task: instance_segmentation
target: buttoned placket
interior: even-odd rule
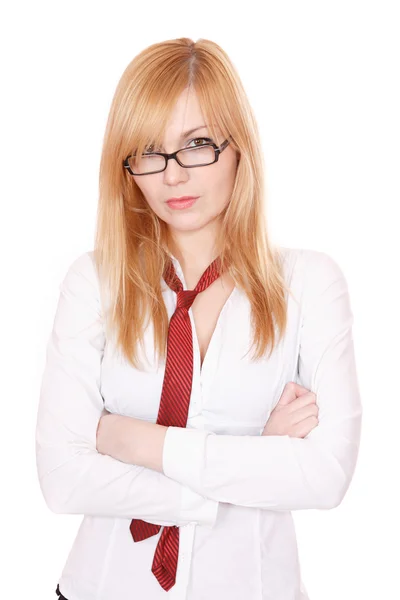
[[[188,415],[188,424],[197,429],[204,429],[204,418],[202,411],[204,396],[207,392],[207,382],[213,378],[212,369],[215,365],[213,359],[214,345],[219,343],[221,333],[220,329],[223,315],[237,288],[235,287],[222,309],[205,355],[201,369],[200,366],[200,349],[193,314],[191,306],[188,311],[192,328],[193,350],[193,373],[192,392]],[[190,567],[196,523],[192,522],[180,528],[180,542],[176,585],[167,592],[173,600],[186,600],[186,590],[188,586],[190,571]],[[170,254],[177,275],[182,282],[183,290],[188,289],[180,263],[176,257]],[[171,291],[175,297],[176,293]]]
[[[196,523],[194,522],[180,527],[178,564],[176,582],[174,586],[169,590],[168,595],[172,600],[186,600],[186,594],[189,582],[191,559]],[[191,307],[188,312],[191,321],[193,336],[193,377],[191,401],[189,407],[188,420],[190,419],[191,426],[203,428],[197,421],[202,421],[201,410],[201,385],[200,362],[200,351],[198,343],[192,311]],[[176,273],[181,281],[184,290],[188,289],[186,283],[180,264],[177,258],[171,255],[174,265]],[[171,292],[176,298],[176,293],[171,290]]]
[[[232,299],[238,288],[235,287],[226,301],[219,315],[214,331],[212,335],[201,368],[200,365],[200,349],[191,305],[188,311],[192,327],[193,349],[193,383],[192,388],[195,392],[199,391],[201,396],[202,391],[206,388],[209,375],[210,363],[212,366],[212,357],[214,350],[214,345],[220,340],[220,330],[224,313]],[[182,283],[183,289],[188,290],[182,269],[177,258],[171,255],[172,260],[174,264],[175,270]],[[197,399],[198,395],[196,393],[194,399],[194,405],[198,404]]]
[[[200,371],[200,349],[197,336],[192,308],[192,305],[188,311],[192,329],[193,349],[193,375],[191,401],[189,406],[188,419],[190,422],[190,426],[203,429],[203,424],[202,409],[204,384],[203,386],[204,372],[204,361],[203,364],[203,369]],[[181,281],[184,291],[188,290],[184,275],[180,263],[176,257],[171,256],[175,269],[177,275]]]

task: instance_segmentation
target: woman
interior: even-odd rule
[[[61,600],[110,600],[174,598],[180,599],[303,600],[309,598],[301,578],[292,510],[330,509],[340,505],[352,478],[358,454],[362,413],[352,338],[353,319],[345,277],[335,260],[321,251],[274,247],[266,227],[263,164],[257,125],[239,77],[225,52],[213,41],[182,38],[152,45],[134,58],[121,77],[110,110],[100,166],[100,193],[95,248],[75,258],[63,279],[41,387],[36,436],[38,475],[45,500],[52,512],[84,515],[56,591]]]

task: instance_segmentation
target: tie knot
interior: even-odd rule
[[[218,256],[207,268],[198,282],[194,290],[183,290],[183,285],[176,273],[172,260],[169,261],[166,266],[163,275],[164,279],[170,288],[177,293],[177,308],[185,308],[189,310],[197,294],[203,291],[220,276],[220,260]]]
[[[183,308],[189,310],[189,309],[194,301],[195,298],[199,292],[194,290],[181,290],[177,292],[177,308]]]

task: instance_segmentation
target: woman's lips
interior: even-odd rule
[[[180,200],[173,200],[167,201],[167,203],[170,208],[177,209],[183,209],[188,208],[194,204],[198,198],[199,197],[192,197],[192,198]]]

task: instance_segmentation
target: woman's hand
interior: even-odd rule
[[[285,386],[279,401],[273,411],[272,411],[261,435],[287,435],[291,437],[304,438],[313,429],[318,425],[318,415],[319,409],[316,403],[316,394],[293,382],[288,382]]]

